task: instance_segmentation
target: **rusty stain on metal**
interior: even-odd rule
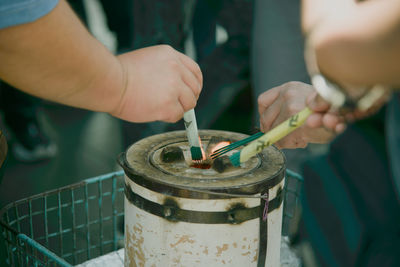
[[[131,251],[126,255],[126,260],[132,260],[127,266],[180,266],[184,265],[204,266],[206,261],[208,266],[250,266],[250,262],[258,262],[258,239],[252,234],[247,235],[245,231],[239,231],[240,235],[230,235],[236,237],[233,241],[229,236],[220,240],[212,240],[214,228],[205,230],[207,235],[197,234],[196,229],[191,227],[183,228],[181,223],[172,224],[164,218],[156,218],[164,227],[156,227],[152,224],[147,225],[145,220],[153,220],[153,216],[149,217],[136,212],[137,206],[134,210],[136,215],[129,218],[134,220],[126,231],[126,245],[125,249]],[[141,178],[147,182],[147,178],[167,184],[175,191],[175,184],[179,190],[180,185],[196,188],[208,187],[208,183],[217,188],[240,188],[269,177],[277,176],[275,169],[281,170],[285,162],[279,157],[275,156],[273,152],[279,153],[272,148],[265,151],[261,157],[256,157],[245,165],[219,173],[213,169],[203,170],[190,168],[190,156],[186,139],[171,134],[171,139],[169,136],[158,139],[154,142],[146,139],[146,143],[140,144],[137,149],[129,148],[126,158],[130,168],[134,166]],[[191,200],[186,202],[186,198],[192,198],[191,193],[180,192],[182,198],[175,198],[174,194],[166,194],[151,191],[153,183],[144,188],[139,186],[136,193],[145,199],[152,192],[151,201],[166,206],[178,206],[188,204],[189,210],[197,210],[197,203]],[[249,206],[253,207],[253,202],[245,200],[233,200],[229,202],[219,198],[215,200],[203,200],[208,202],[206,211],[223,211],[232,214],[232,219],[237,220],[236,209],[243,209]],[[160,159],[160,154],[166,146],[178,146],[184,153],[185,161],[172,164],[167,164]],[[238,226],[227,225],[227,233],[236,231]],[[150,245],[156,247],[159,244],[165,248],[161,251],[147,247]],[[207,149],[210,147],[211,137],[206,136],[209,141]],[[136,184],[131,178],[125,177],[129,182]],[[233,141],[237,139],[236,134],[232,134]],[[268,159],[267,164],[263,162],[264,157]],[[213,243],[204,244],[205,239]],[[200,204],[200,210],[206,209]],[[136,218],[141,219],[135,222]],[[142,225],[137,224],[142,221]],[[220,206],[221,201],[224,205]],[[158,262],[154,264],[149,262]],[[252,186],[249,190],[253,190]]]
[[[183,236],[174,244],[170,244],[171,249],[172,248],[175,247],[181,243],[186,243],[186,242],[190,243],[194,243],[195,242],[194,240],[189,238],[189,235],[185,235]]]
[[[126,237],[126,243],[127,247],[131,247],[130,246],[132,243],[132,241],[128,226],[129,225],[126,225],[126,229],[125,230],[126,234],[125,239]],[[129,259],[129,262],[131,266],[136,267],[136,264],[134,260],[134,255],[132,253],[128,253],[128,254],[125,254],[125,256],[128,255]]]
[[[136,224],[133,228],[134,232],[138,234],[142,234],[142,227],[139,223],[136,227]]]
[[[256,254],[253,258],[252,262],[256,262],[258,259],[258,257],[257,252]]]
[[[181,255],[178,255],[178,257],[172,259],[172,262],[178,265],[180,265]]]
[[[217,247],[217,251],[216,256],[219,257],[221,256],[222,252],[228,250],[229,246],[228,244],[223,244],[223,246],[221,247],[217,246],[216,249]]]
[[[143,225],[138,224],[133,227],[133,232],[129,232],[128,226],[126,230],[126,236],[128,247],[132,246],[133,247],[134,253],[129,255],[129,257],[130,265],[135,267],[137,266],[141,267],[145,265],[145,260],[146,260],[144,252],[142,247],[144,242],[144,238],[140,235],[143,233],[142,226]]]
[[[139,266],[141,267],[144,266],[146,258],[142,247],[144,240],[143,236],[142,238],[141,236],[138,240],[137,238],[137,243],[135,244],[134,245],[135,250],[134,250],[136,258],[139,262]]]

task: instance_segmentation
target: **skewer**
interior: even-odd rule
[[[261,152],[265,148],[275,143],[302,125],[303,125],[306,120],[313,112],[307,107],[298,113],[294,115],[257,139],[253,141],[248,145],[239,151],[235,153],[229,157],[231,161],[234,166],[238,166],[242,163],[245,162],[253,156]]]
[[[262,132],[258,132],[258,133],[233,143],[223,147],[216,150],[210,155],[211,159],[215,159],[214,160],[232,150],[236,148],[246,144],[260,137],[265,133]]]

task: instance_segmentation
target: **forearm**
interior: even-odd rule
[[[329,13],[325,14],[320,10],[312,10],[312,0],[303,0],[303,15],[308,16],[309,20],[303,17],[303,26],[307,32],[313,28],[313,43],[315,47],[319,66],[322,72],[333,80],[343,84],[358,85],[364,86],[378,83],[391,86],[400,86],[400,4],[399,0],[367,1],[352,6],[342,14],[336,15]],[[320,12],[320,17],[309,15],[313,12]]]
[[[73,106],[97,111],[110,112],[116,107],[120,100],[124,86],[122,68],[117,58],[110,53],[107,49],[91,36],[80,22],[64,0],[61,0],[57,7],[47,15],[34,22],[0,30],[0,78],[26,92],[46,99]]]

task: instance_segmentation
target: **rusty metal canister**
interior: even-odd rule
[[[285,168],[285,158],[279,150],[271,145],[262,152],[237,168],[230,168],[223,172],[218,172],[212,168],[208,169],[198,169],[190,166],[190,154],[185,131],[177,131],[152,136],[136,142],[120,155],[119,161],[125,172],[125,266],[241,266],[279,266],[282,217],[282,205]],[[204,130],[199,133],[204,146],[214,137],[234,142],[247,136],[242,134],[224,131]],[[163,150],[172,146],[181,148],[184,157],[175,162],[163,162],[161,155]]]

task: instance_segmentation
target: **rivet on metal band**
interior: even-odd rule
[[[239,224],[246,221],[258,218],[263,213],[265,205],[248,208],[237,204],[227,211],[221,211],[215,212],[187,210],[181,209],[175,201],[171,198],[167,198],[164,204],[161,204],[148,200],[133,192],[129,185],[125,184],[125,195],[128,201],[135,206],[145,211],[170,221],[195,223],[206,224]],[[268,214],[281,206],[283,198],[282,195],[282,190],[279,190],[275,198],[269,201],[268,208]]]

